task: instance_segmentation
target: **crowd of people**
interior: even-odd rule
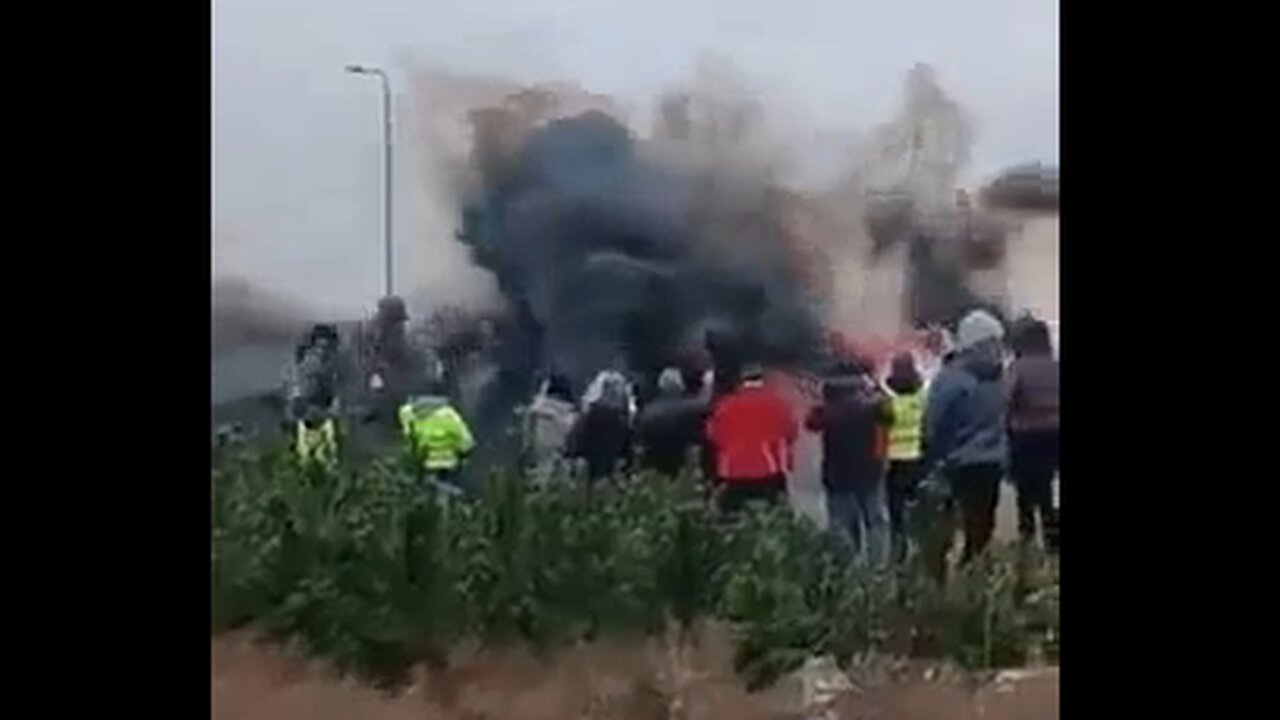
[[[796,447],[802,428],[820,437],[820,472],[830,527],[844,535],[854,548],[881,562],[906,556],[909,516],[923,485],[943,491],[942,510],[959,518],[965,540],[960,559],[966,563],[991,543],[1001,482],[1007,478],[1016,490],[1019,532],[1028,540],[1040,536],[1051,553],[1059,548],[1058,508],[1054,485],[1058,470],[1058,368],[1047,323],[1028,315],[1016,320],[1007,333],[1002,322],[983,310],[963,317],[954,333],[944,333],[938,369],[926,374],[914,352],[897,352],[881,371],[872,360],[850,351],[836,357],[820,382],[819,396],[802,413],[794,400],[768,379],[762,366],[748,362],[732,365],[732,381],[672,366],[659,374],[653,396],[639,405],[625,376],[613,371],[602,372],[577,402],[567,379],[553,373],[524,415],[525,458],[533,482],[573,475],[593,484],[624,470],[649,469],[669,476],[696,467],[708,479],[720,511],[731,516],[750,502],[777,503],[786,501],[788,481],[796,472]]]
[[[923,490],[938,492],[945,519],[958,518],[963,532],[962,564],[983,551],[991,541],[1001,483],[1007,478],[1016,489],[1019,533],[1030,541],[1042,532],[1045,548],[1056,553],[1060,544],[1056,487],[1059,461],[1058,369],[1048,324],[1027,314],[1009,327],[981,309],[965,316],[936,350],[940,367],[930,372],[915,352],[897,352],[881,369],[870,357],[846,350],[835,354],[812,402],[800,403],[767,377],[764,366],[732,357],[709,370],[688,364],[663,370],[642,400],[627,377],[616,370],[601,371],[578,398],[568,378],[552,372],[521,415],[522,463],[528,481],[541,485],[561,478],[593,486],[627,470],[649,470],[669,476],[698,469],[719,512],[732,517],[750,503],[778,504],[788,500],[788,480],[795,475],[797,443],[804,429],[820,437],[820,472],[829,523],[857,551],[880,563],[905,558],[911,514]],[[451,483],[476,443],[462,415],[451,403],[443,383],[437,382],[401,402],[395,417],[403,437],[434,482]],[[295,415],[298,454],[308,461],[331,461],[336,453],[332,415],[313,409]],[[323,331],[315,340],[316,354],[330,351],[332,340]],[[300,366],[315,362],[309,349],[297,359]],[[949,538],[937,550],[946,555]]]

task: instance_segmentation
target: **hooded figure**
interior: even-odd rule
[[[524,434],[525,451],[530,468],[530,480],[536,484],[543,484],[560,472],[569,436],[578,417],[578,413],[567,378],[562,375],[552,373],[543,390],[526,411]]]
[[[822,476],[832,527],[847,535],[856,550],[861,550],[865,543],[876,561],[881,561],[888,542],[889,521],[884,482],[885,465],[880,452],[881,437],[893,420],[892,409],[887,398],[879,391],[866,364],[861,361],[841,362],[823,383],[823,401],[811,410],[806,422],[807,428],[822,435]]]
[[[1059,467],[1059,364],[1054,357],[1050,330],[1045,322],[1029,317],[1022,320],[1012,342],[1016,358],[1011,365],[1007,384],[1011,458],[1010,474],[1017,489],[1019,530],[1025,541],[1036,537],[1037,513],[1043,522],[1046,549],[1055,553],[1059,546],[1058,510],[1055,503],[1052,483]]]
[[[577,420],[568,440],[569,456],[585,459],[587,469],[587,479],[589,483],[612,475],[629,461],[632,443],[631,414],[632,401],[627,382],[621,374],[614,371],[604,371],[595,378],[584,397],[585,411]]]
[[[658,396],[645,407],[638,418],[638,433],[642,450],[642,464],[667,476],[675,476],[682,470],[692,450],[702,445],[702,430],[706,413],[706,403],[695,397],[688,397],[681,372],[675,368],[666,368],[658,379]]]
[[[952,496],[959,504],[964,523],[965,543],[962,561],[966,562],[985,549],[992,536],[1000,483],[1008,451],[1005,424],[1005,397],[1002,379],[1002,344],[1004,332],[1001,322],[985,311],[977,310],[967,314],[957,327],[955,357],[945,364],[931,384],[925,408],[923,473],[937,472],[946,479]],[[934,570],[944,572],[940,564]]]

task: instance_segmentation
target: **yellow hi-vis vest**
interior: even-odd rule
[[[924,411],[924,391],[918,391],[912,394],[896,395],[891,398],[894,417],[889,439],[889,460],[920,460],[922,443],[922,427]]]
[[[426,469],[441,471],[453,470],[459,466],[462,456],[474,449],[474,441],[468,427],[457,411],[448,405],[443,405],[425,414],[420,414],[410,402],[400,408],[399,414],[402,429],[407,439],[421,455]]]
[[[308,428],[305,422],[298,421],[297,428],[295,451],[302,462],[313,462],[329,464],[337,463],[337,450],[336,429],[333,420],[329,419],[315,429]]]

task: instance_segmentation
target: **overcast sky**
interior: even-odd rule
[[[407,60],[456,71],[500,75],[517,81],[568,80],[645,109],[658,92],[683,78],[699,53],[712,52],[731,59],[754,84],[817,126],[856,130],[887,119],[894,109],[906,70],[917,61],[933,63],[944,86],[977,120],[979,135],[973,170],[980,177],[1013,163],[1058,160],[1058,1],[1044,0],[492,0],[213,0],[215,269],[237,274],[291,296],[324,294],[332,311],[348,315],[370,305],[379,292],[379,120],[376,82],[341,72],[351,61],[381,64],[403,71]],[[397,218],[398,233],[422,232],[411,219]]]

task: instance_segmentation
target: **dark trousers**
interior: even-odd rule
[[[960,564],[966,564],[986,549],[994,533],[996,507],[998,503],[1000,482],[1004,473],[1000,463],[957,466],[947,471],[946,476],[949,491],[934,529],[928,560],[935,578],[941,583],[946,578],[946,558],[953,540],[953,517],[958,507],[964,534],[964,546]]]
[[[765,479],[745,481],[719,480],[719,511],[726,516],[737,516],[749,503],[760,503],[771,506],[778,504],[786,498],[786,475],[778,474]]]
[[[905,559],[907,546],[906,529],[907,508],[916,501],[917,488],[920,481],[919,473],[920,463],[916,460],[891,460],[887,469],[886,483],[888,510],[894,557],[899,562]]]
[[[1037,516],[1043,525],[1045,548],[1051,552],[1057,552],[1059,548],[1059,514],[1053,503],[1052,492],[1053,480],[1059,469],[1059,435],[1057,431],[1016,433],[1012,436],[1011,451],[1011,476],[1017,491],[1018,521],[1019,532],[1024,540],[1030,541],[1035,539],[1037,531]]]
[[[977,464],[957,467],[952,473],[952,490],[960,509],[964,533],[964,546],[961,562],[966,563],[986,549],[994,533],[996,508],[998,504],[1000,482],[1004,474],[1001,464]]]
[[[422,482],[424,486],[431,486],[436,490],[450,494],[459,493],[464,490],[460,482],[460,468],[455,468],[446,470],[425,470],[422,476]]]

